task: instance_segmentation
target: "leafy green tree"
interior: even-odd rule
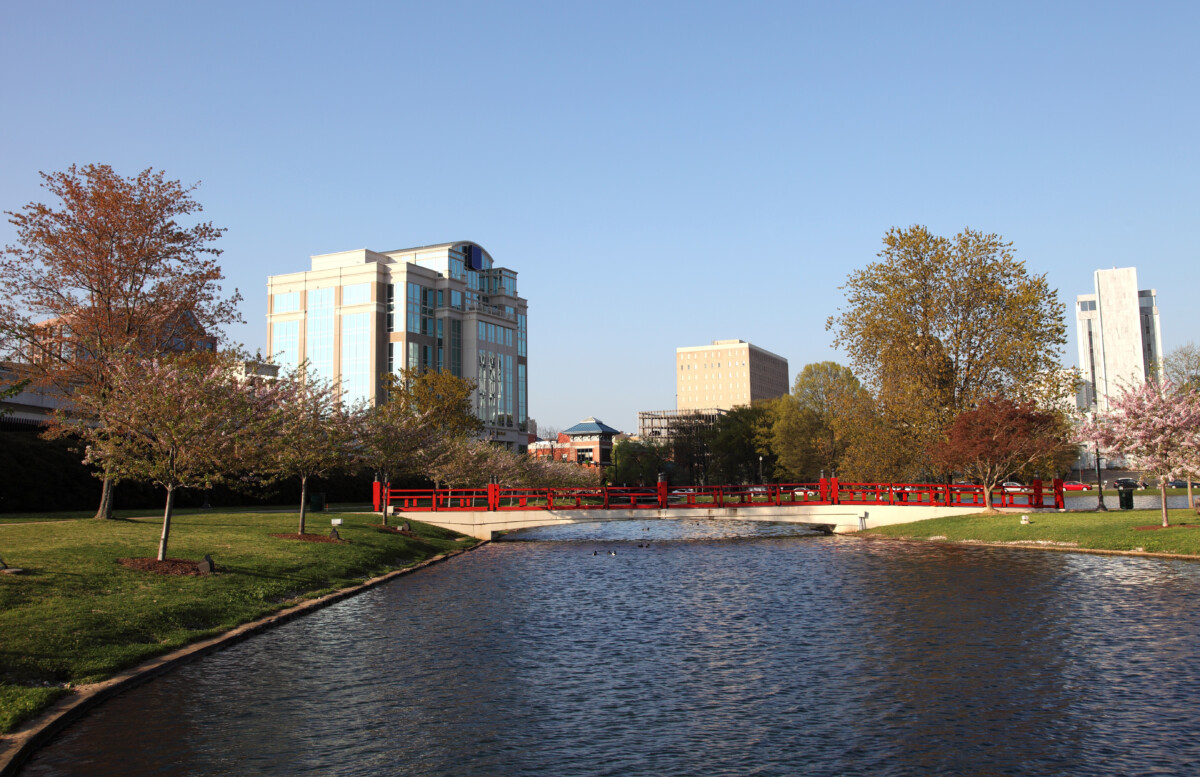
[[[1167,379],[1181,389],[1200,389],[1200,351],[1195,344],[1190,341],[1171,351],[1163,360],[1163,370]]]
[[[887,427],[909,439],[904,473],[915,478],[934,471],[928,452],[951,420],[996,393],[1049,408],[1071,394],[1073,379],[1060,370],[1060,351],[1066,340],[1065,309],[1043,275],[1032,275],[1000,236],[966,229],[951,238],[935,235],[922,225],[893,229],[885,235],[878,261],[848,275],[845,305],[826,325],[835,334],[834,343],[848,354],[852,368],[868,388]]]
[[[859,409],[854,406],[866,399],[864,390],[850,370],[834,362],[807,364],[796,378],[791,395],[776,399],[770,408],[769,448],[778,456],[781,467],[793,478],[803,481],[815,481],[822,471],[829,476],[840,472],[853,437],[856,421],[850,417]]]
[[[468,436],[478,434],[483,428],[483,424],[473,411],[471,397],[476,388],[475,381],[460,378],[447,371],[405,369],[397,376],[389,374],[385,377],[388,402],[398,402],[406,412],[423,416],[432,427],[445,437]]]
[[[768,407],[764,404],[736,407],[718,419],[708,436],[708,448],[710,452],[710,482],[726,484],[756,482],[773,480],[775,476],[776,457],[761,441],[763,429],[767,426],[769,414]]]
[[[621,439],[616,441],[613,450],[613,469],[611,479],[614,484],[630,484],[643,485],[655,483],[660,472],[665,472],[667,467],[668,452],[665,447],[652,441],[642,441]]]

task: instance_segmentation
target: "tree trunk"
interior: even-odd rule
[[[174,486],[167,486],[167,498],[164,512],[163,525],[157,557],[158,561],[165,561],[170,529],[170,524],[173,507],[174,493]]]
[[[1161,499],[1162,521],[1162,527],[1169,527],[1168,518],[1168,512],[1166,490],[1166,478],[1160,478],[1160,491]]]
[[[301,498],[299,524],[299,528],[298,533],[301,535],[305,534],[305,530],[307,502],[307,476],[301,475]]]
[[[114,485],[111,478],[107,477],[103,478],[101,500],[95,518],[105,520],[112,519],[113,505],[113,491]]]
[[[988,485],[984,485],[984,490],[985,512],[990,513],[995,511],[992,502],[992,486]]]
[[[387,515],[388,511],[387,496],[387,487],[390,486],[390,473],[380,471],[376,471],[376,479],[381,483],[381,498],[380,502],[381,510],[381,522],[383,526],[388,526]]]

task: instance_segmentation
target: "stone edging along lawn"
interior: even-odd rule
[[[109,698],[203,656],[240,642],[252,636],[395,579],[488,544],[484,540],[471,547],[455,550],[433,557],[407,568],[396,570],[316,599],[302,601],[289,609],[241,625],[220,635],[185,646],[170,653],[153,658],[135,667],[125,670],[102,682],[76,687],[73,692],[52,705],[41,714],[21,725],[16,731],[0,737],[0,777],[14,777],[24,762],[32,753],[90,710]]]

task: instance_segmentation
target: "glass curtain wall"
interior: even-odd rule
[[[311,374],[321,379],[332,380],[334,376],[334,288],[308,290],[307,322],[306,329],[306,350]]]
[[[275,352],[273,356],[275,363],[285,370],[290,371],[295,369],[299,362],[299,321],[290,321],[286,322],[278,322],[273,325],[273,345]]]
[[[342,316],[341,361],[342,403],[348,406],[369,400],[371,392],[371,381],[370,358],[371,354],[370,313],[356,313]]]

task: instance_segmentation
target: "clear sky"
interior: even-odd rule
[[[149,166],[199,187],[206,217],[229,230],[220,242],[228,285],[242,290],[246,323],[228,333],[253,351],[265,345],[266,276],[309,269],[310,255],[357,248],[385,250],[464,239],[485,245],[499,264],[514,269],[530,306],[530,415],[544,426],[566,427],[589,415],[633,432],[638,410],[674,408],[674,348],[742,338],[788,358],[793,377],[806,363],[839,358],[823,325],[840,303],[846,273],[873,260],[887,228],[921,223],[946,236],[968,227],[1005,236],[1034,273],[1045,273],[1067,306],[1071,337],[1063,363],[1075,364],[1073,297],[1091,291],[1093,269],[1135,265],[1142,288],[1157,288],[1165,350],[1200,337],[1197,315],[1200,194],[1200,3],[670,2],[73,2],[4,0],[0,37],[0,211],[43,199],[38,172],[95,162],[130,176]],[[0,243],[12,243],[13,229],[4,222]]]

